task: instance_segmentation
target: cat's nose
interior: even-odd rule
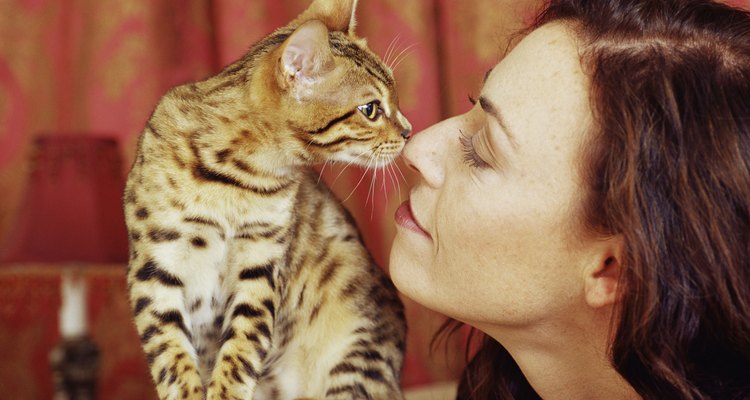
[[[409,122],[399,111],[397,115],[398,122],[402,129],[400,134],[404,139],[408,139],[412,131],[412,126],[410,122]]]

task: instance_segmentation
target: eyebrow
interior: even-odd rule
[[[490,115],[495,118],[505,134],[506,134],[514,149],[517,149],[518,145],[515,137],[508,127],[503,116],[495,105],[484,96],[480,96],[478,101],[480,105],[484,112]]]

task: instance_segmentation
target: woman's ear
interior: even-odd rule
[[[619,298],[620,278],[623,265],[623,251],[624,241],[622,235],[615,235],[615,236],[605,239],[595,260],[585,273],[585,299],[588,305],[594,308],[598,308],[611,305],[617,302]]]

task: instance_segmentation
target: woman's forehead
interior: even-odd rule
[[[542,26],[524,37],[497,65],[487,72],[485,79],[485,84],[504,79],[516,79],[522,76],[527,76],[533,79],[544,79],[555,78],[562,74],[566,74],[576,77],[586,79],[580,63],[579,49],[572,31],[565,25],[561,23],[551,23]]]
[[[498,107],[505,116],[509,125],[516,125],[519,134],[523,136],[523,129],[544,129],[544,123],[554,124],[558,128],[578,126],[590,117],[590,105],[588,100],[589,80],[581,66],[578,49],[573,33],[565,25],[558,23],[550,23],[539,28],[520,41],[516,47],[499,63],[491,70],[482,90],[482,95]]]

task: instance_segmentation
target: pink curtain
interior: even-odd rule
[[[113,137],[119,142],[126,170],[133,159],[137,138],[159,97],[174,85],[208,76],[242,55],[252,44],[292,18],[309,4],[308,0],[5,0],[0,3],[0,194],[0,251],[12,238],[27,181],[32,140],[38,134],[71,134]],[[542,0],[361,0],[358,12],[358,32],[381,57],[391,46],[402,59],[395,70],[403,111],[417,131],[468,108],[467,95],[478,93],[484,72],[502,57],[509,37],[529,19]],[[412,175],[401,165],[405,178],[328,166],[322,176],[352,211],[377,262],[387,270],[388,250],[393,235],[392,216],[397,205],[405,198]],[[404,298],[410,330],[403,383],[406,387],[455,378],[462,365],[458,341],[449,341],[450,357],[440,350],[430,355],[429,342],[442,318]],[[0,388],[11,388],[7,398],[47,398],[48,390],[21,386],[15,365],[30,365],[23,350],[15,347],[12,338],[24,329],[8,327],[13,324],[26,324],[29,330],[38,329],[39,319],[56,318],[56,311],[35,306],[38,317],[18,316],[18,305],[0,306]],[[142,358],[133,368],[142,370],[144,379],[104,398],[143,398],[143,392],[152,394]],[[104,354],[138,352],[137,340],[123,341],[102,338]],[[0,297],[33,301],[33,297],[14,287],[14,297],[0,292]],[[125,317],[107,324],[119,324],[135,336],[131,321]],[[45,360],[36,360],[33,368],[47,368]],[[103,369],[115,375],[119,367],[108,365]],[[749,5],[749,0],[733,0],[736,5]],[[103,382],[116,381],[116,376],[104,376]],[[124,301],[119,298],[112,303],[124,307]],[[124,293],[122,282],[113,285]],[[59,211],[76,214],[74,208]],[[148,389],[134,389],[132,385],[142,385]],[[47,382],[35,382],[42,388]]]

